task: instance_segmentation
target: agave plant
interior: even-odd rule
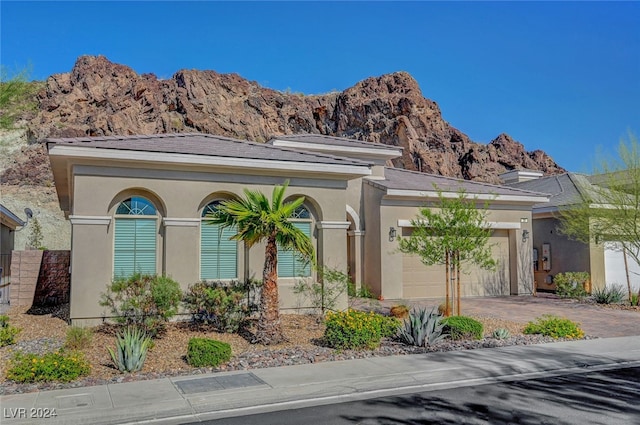
[[[416,310],[414,309],[409,312],[409,317],[404,320],[403,326],[400,330],[398,336],[403,343],[411,345],[420,346],[432,345],[448,336],[442,332],[444,326],[440,323],[442,316],[437,313],[437,308],[432,308],[429,312],[424,308]]]
[[[493,338],[500,340],[506,339],[510,337],[511,336],[510,331],[504,328],[499,328],[494,330],[492,334]]]
[[[133,372],[141,370],[145,362],[148,349],[152,341],[150,337],[142,330],[136,327],[127,327],[120,333],[116,335],[116,349],[115,353],[110,347],[108,350],[111,356],[113,362],[120,372]]]

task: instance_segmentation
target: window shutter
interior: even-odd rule
[[[220,235],[220,225],[209,225],[201,222],[201,242],[200,275],[201,279],[237,279],[237,242],[229,239],[237,233],[234,227],[225,228]]]
[[[156,220],[131,218],[116,218],[115,223],[114,266],[114,276],[119,277],[127,277],[136,272],[147,274],[156,274]]]
[[[286,251],[279,248],[278,253],[278,276],[283,277],[306,277],[311,276],[311,270],[310,263],[304,261],[296,251]],[[303,232],[308,237],[311,239],[311,223],[307,222],[293,222],[293,225]]]

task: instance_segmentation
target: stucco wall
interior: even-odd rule
[[[72,254],[71,318],[79,323],[102,316],[106,311],[98,305],[100,295],[113,277],[114,214],[120,202],[134,195],[144,196],[155,203],[162,218],[158,220],[157,261],[157,273],[169,275],[184,287],[199,280],[200,236],[200,217],[202,209],[208,202],[222,197],[243,196],[243,189],[259,190],[270,196],[274,185],[283,183],[287,177],[255,176],[162,170],[143,170],[80,166],[74,169],[74,202],[71,217],[73,227]],[[290,185],[286,193],[287,197],[305,196],[314,217],[314,225],[323,222],[346,223],[346,181],[290,178]],[[347,271],[346,228],[321,228],[320,224],[313,229],[319,265],[325,265]],[[258,244],[251,248],[246,259],[244,246],[239,244],[238,277],[261,279],[264,259],[264,245]],[[294,279],[280,278],[279,282],[281,305],[284,309],[300,307],[299,297],[293,294]],[[339,306],[346,306],[346,296]]]
[[[593,244],[587,244],[570,239],[558,232],[559,221],[555,218],[537,218],[533,224],[533,247],[538,250],[538,269],[535,273],[537,288],[544,290],[555,290],[555,285],[546,283],[547,276],[554,276],[559,273],[568,272],[589,272],[591,276],[592,288],[603,286],[605,281],[604,270],[604,246]],[[550,244],[551,268],[547,271],[543,270],[542,257],[543,244]]]

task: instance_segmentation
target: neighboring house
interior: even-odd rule
[[[0,203],[0,302],[4,303],[8,302],[8,285],[10,281],[10,275],[11,253],[14,248],[15,234],[16,228],[26,225],[22,220]]]
[[[592,288],[602,287],[613,284],[623,284],[626,288],[626,275],[622,253],[613,242],[585,243],[573,240],[557,231],[560,225],[559,214],[560,210],[581,203],[587,195],[592,184],[589,176],[573,173],[543,177],[541,172],[526,170],[519,170],[501,175],[506,186],[546,193],[550,196],[550,202],[533,206],[533,238],[534,258],[535,278],[538,290],[555,290],[553,278],[557,273],[585,271],[590,273]],[[637,291],[640,286],[640,266],[628,256],[628,261],[632,283]]]
[[[438,298],[444,295],[444,267],[424,267],[418,258],[397,252],[397,238],[411,233],[410,220],[416,217],[420,207],[438,200],[434,184],[452,197],[462,188],[481,203],[490,201],[489,225],[494,229],[491,242],[500,266],[494,271],[470,270],[464,285],[464,295],[503,295],[529,293],[533,290],[531,240],[521,236],[531,231],[531,207],[547,200],[545,195],[525,190],[447,178],[385,167],[389,160],[401,156],[402,148],[347,139],[315,135],[282,136],[263,144],[204,134],[161,134],[163,135],[61,139],[47,139],[47,144],[60,205],[72,224],[71,318],[76,323],[92,323],[101,317],[104,310],[97,305],[100,295],[113,277],[137,271],[168,274],[185,287],[202,279],[232,279],[261,278],[264,258],[264,246],[245,247],[240,243],[230,241],[231,229],[221,234],[216,227],[204,224],[203,217],[221,200],[242,196],[245,188],[271,193],[273,186],[289,180],[288,198],[305,196],[305,203],[291,220],[310,237],[316,249],[318,265],[348,271],[356,283],[367,285],[376,294],[386,298]],[[303,264],[290,252],[280,252],[278,264],[281,309],[305,308],[292,290],[299,278],[314,278],[316,272]]]

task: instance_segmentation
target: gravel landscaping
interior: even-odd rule
[[[50,389],[70,388],[149,379],[224,371],[240,370],[372,357],[497,347],[503,346],[536,344],[558,341],[548,337],[522,334],[523,324],[490,317],[474,317],[484,324],[485,338],[477,341],[444,341],[426,348],[408,346],[386,338],[378,349],[358,351],[333,349],[323,346],[322,337],[325,327],[317,317],[305,315],[282,315],[282,322],[289,341],[275,346],[252,345],[241,335],[220,333],[206,326],[197,326],[190,323],[170,323],[166,331],[150,351],[142,373],[122,374],[112,366],[106,347],[115,347],[114,328],[105,326],[95,328],[91,346],[83,351],[92,368],[89,376],[67,384],[53,383],[19,384],[6,380],[6,362],[17,352],[42,353],[55,350],[63,345],[68,327],[66,320],[68,315],[64,306],[51,311],[44,310],[27,313],[26,309],[13,308],[8,313],[11,325],[22,329],[15,345],[0,348],[0,394],[15,394]],[[193,368],[185,362],[187,342],[191,337],[208,337],[231,344],[233,356],[229,362],[217,368]],[[507,328],[511,333],[512,337],[500,341],[489,336],[497,328]]]

